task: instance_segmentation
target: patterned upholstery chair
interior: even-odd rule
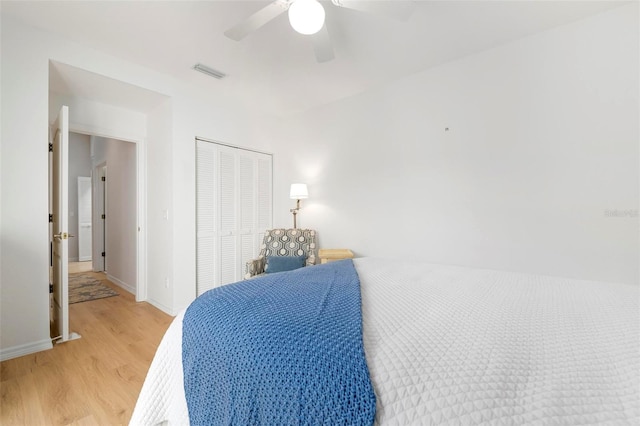
[[[308,229],[272,229],[266,231],[258,258],[251,260],[246,263],[246,269],[245,280],[258,275],[263,274],[265,271],[267,256],[306,256],[306,266],[316,265],[316,231]]]

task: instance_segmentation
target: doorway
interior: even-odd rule
[[[70,249],[69,260],[83,263],[90,261],[92,272],[105,272],[107,280],[136,295],[138,285],[137,262],[137,177],[136,144],[131,142],[72,132],[70,136],[70,182],[75,181],[74,170],[78,172],[77,211],[74,205],[76,193],[70,187],[70,232],[77,232],[78,237]],[[90,186],[90,192],[86,199],[90,199],[88,223],[83,212],[83,198],[80,190],[83,184]],[[82,247],[87,241],[91,242],[88,247]],[[82,167],[74,167],[74,163],[82,164]],[[92,178],[84,178],[83,174],[88,174]],[[110,252],[109,247],[114,247],[114,251]],[[108,177],[107,170],[113,172]],[[81,236],[88,231],[90,235]]]
[[[141,161],[142,148],[139,143],[101,137],[73,131],[69,133],[69,161],[67,185],[69,195],[68,206],[69,231],[70,237],[68,261],[69,292],[72,291],[72,273],[76,279],[79,274],[90,272],[96,277],[95,271],[112,283],[135,295],[140,300],[140,276],[145,277],[140,267],[141,262],[140,253],[140,213],[143,206],[139,203],[138,196],[140,185],[139,165]],[[114,185],[108,186],[107,162],[116,175]],[[108,257],[108,245],[118,248],[112,256]],[[52,338],[58,338],[59,334],[52,331]],[[75,286],[83,283],[73,279]],[[50,179],[50,184],[55,186],[56,182]]]
[[[146,189],[147,169],[147,136],[149,132],[159,144],[168,146],[170,142],[172,115],[171,98],[166,95],[67,64],[49,60],[49,122],[52,123],[59,108],[66,104],[70,110],[69,130],[76,133],[104,138],[111,138],[126,142],[134,151],[136,185],[128,184],[130,190],[136,192],[135,207],[135,214],[130,214],[127,219],[133,219],[136,236],[136,249],[129,260],[134,266],[136,286],[130,290],[136,293],[136,301],[146,301],[148,292],[147,273],[147,193]],[[107,270],[109,267],[109,247],[106,248]],[[92,262],[96,258],[92,254]]]

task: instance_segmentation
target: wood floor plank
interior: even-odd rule
[[[2,382],[2,386],[0,388],[0,392],[2,408],[2,421],[8,424],[17,422],[25,417],[25,410],[18,380],[14,378]]]
[[[35,381],[41,384],[37,389],[37,394],[42,410],[53,425],[66,425],[78,419],[86,416],[90,414],[87,410],[86,404],[84,400],[85,390],[77,386],[78,384],[79,371],[71,368],[63,363],[55,363],[49,368],[40,369],[33,373]],[[30,404],[35,404],[37,403],[33,397],[27,398]]]
[[[0,364],[0,425],[127,425],[130,418],[152,358],[163,335],[173,318],[147,303],[137,303],[134,296],[116,285],[107,281],[104,274],[96,274],[104,283],[118,292],[118,296],[70,305],[70,329],[82,335],[80,339],[54,345],[54,349],[5,361]]]
[[[127,398],[122,388],[123,382],[119,382],[117,376],[102,361],[96,357],[92,357],[91,363],[85,371],[81,378],[83,387],[87,389],[89,393],[85,397],[90,408],[90,412],[99,419],[101,424],[109,421],[114,424],[126,424],[131,417],[133,405],[135,405],[135,399]],[[109,392],[105,392],[104,389],[109,389]]]
[[[92,426],[99,425],[100,423],[96,418],[95,416],[91,415],[88,416],[77,420],[71,423],[70,422],[70,426]]]

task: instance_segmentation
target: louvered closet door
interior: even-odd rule
[[[216,213],[217,185],[217,172],[216,167],[217,159],[215,145],[208,143],[197,141],[196,150],[196,184],[197,188],[196,195],[197,204],[196,213],[196,269],[197,291],[199,295],[210,289],[214,288],[219,282],[216,278],[215,260],[217,255],[215,234],[217,217]]]
[[[271,228],[272,206],[271,174],[272,168],[272,156],[198,140],[196,145],[197,165],[197,294],[199,295],[211,288],[241,280],[244,274],[244,267],[247,261],[256,257],[266,229]]]
[[[255,160],[250,152],[239,154],[240,179],[239,183],[240,195],[240,215],[240,227],[239,231],[240,237],[240,265],[244,264],[248,261],[255,257],[257,252],[255,244],[256,226],[256,179]],[[243,271],[240,271],[241,276]]]
[[[218,167],[220,179],[220,185],[219,189],[220,195],[219,201],[220,223],[218,236],[219,246],[219,259],[220,285],[231,283],[237,281],[241,278],[237,272],[238,227],[238,208],[237,191],[239,175],[237,164],[237,153],[230,151],[232,148],[222,147],[219,150],[219,156]]]

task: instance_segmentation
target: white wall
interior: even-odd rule
[[[171,252],[170,248],[174,247],[173,238],[173,195],[171,179],[173,172],[172,153],[173,123],[171,119],[173,106],[171,100],[167,100],[148,114],[148,144],[157,147],[147,153],[147,162],[149,181],[148,185],[149,189],[145,195],[149,206],[157,206],[149,211],[147,217],[149,229],[161,230],[163,232],[149,232],[147,236],[148,259],[166,258],[167,262],[155,263],[153,268],[148,268],[148,300],[158,307],[171,313],[174,305],[173,288],[170,283],[173,278],[174,265],[170,260]],[[165,210],[167,215],[165,220]]]
[[[78,225],[78,177],[90,177],[92,172],[90,149],[90,138],[86,135],[71,132],[69,135],[69,186],[68,190],[69,228],[69,233],[77,237],[69,239],[69,261],[78,261],[79,253],[79,246],[78,242],[79,238]]]
[[[106,211],[107,225],[106,246],[107,250],[106,263],[107,273],[110,279],[135,293],[136,283],[136,240],[137,232],[136,189],[136,144],[110,139],[107,142],[107,207]]]
[[[48,214],[48,153],[42,148],[48,141],[48,107],[47,103],[48,81],[48,62],[39,55],[24,54],[21,47],[36,41],[29,37],[11,37],[3,17],[1,32],[1,107],[2,113],[0,142],[2,155],[0,159],[2,210],[0,228],[2,257],[0,261],[0,351],[3,358],[19,355],[52,346],[49,337],[48,286],[49,251],[48,224],[41,219]]]
[[[0,360],[52,346],[49,339],[48,282],[48,225],[46,219],[48,212],[47,144],[48,140],[49,107],[48,96],[49,60],[63,63],[162,94],[170,103],[142,113],[143,118],[155,123],[165,123],[157,130],[149,130],[146,124],[120,140],[128,140],[148,136],[146,168],[143,172],[147,180],[146,203],[148,229],[144,230],[149,247],[147,261],[148,292],[152,302],[170,312],[176,312],[190,302],[195,294],[195,136],[201,136],[241,146],[248,146],[270,151],[271,141],[261,136],[260,125],[269,119],[253,112],[250,105],[239,104],[225,89],[224,83],[215,81],[208,90],[190,86],[170,77],[69,41],[59,36],[26,26],[1,15],[1,116],[0,164],[1,180],[0,229],[2,237],[0,244]],[[96,122],[102,116],[92,115],[82,119],[77,120]],[[168,209],[169,220],[156,220]],[[155,246],[151,249],[151,242],[169,243]],[[70,104],[71,111],[82,111]]]
[[[638,284],[639,125],[638,90],[639,65],[638,3],[614,10],[425,71],[367,93],[283,121],[273,138],[282,142],[275,160],[275,225],[290,226],[288,184],[299,181],[309,183],[310,198],[304,201],[299,220],[300,226],[318,229],[321,247],[352,248],[357,255],[421,258],[428,261]],[[627,212],[624,217],[610,217],[607,211]]]

